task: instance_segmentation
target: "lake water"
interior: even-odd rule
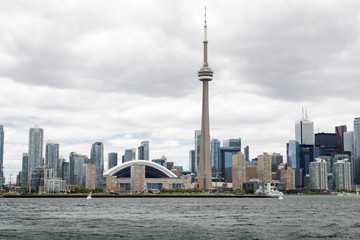
[[[284,200],[273,199],[217,198],[106,198],[94,198],[90,200],[74,198],[41,198],[11,199],[0,198],[0,239],[156,239],[314,239],[318,238],[329,239],[360,239],[360,197],[314,196],[285,196]]]

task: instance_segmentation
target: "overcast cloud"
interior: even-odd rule
[[[200,128],[202,85],[197,79],[197,71],[202,64],[203,8],[206,3],[208,15],[209,62],[215,73],[214,79],[210,84],[210,111],[211,137],[221,140],[242,137],[243,146],[249,145],[251,159],[264,152],[286,154],[286,142],[294,137],[294,122],[301,117],[301,106],[307,106],[310,120],[314,121],[316,131],[334,132],[334,126],[346,124],[349,130],[353,129],[353,118],[359,116],[360,84],[360,1],[266,1],[168,1],[164,0],[150,1],[26,1],[2,0],[0,6],[0,122],[5,128],[5,154],[4,159],[5,175],[8,181],[10,173],[15,176],[20,169],[22,153],[28,151],[28,128],[38,125],[44,129],[44,138],[60,143],[60,153],[66,157],[73,151],[88,155],[93,141],[104,141],[106,164],[108,152],[115,151],[121,156],[126,148],[137,148],[143,140],[150,140],[150,159],[158,158],[164,155],[171,161],[188,169],[188,151],[193,148],[194,130]]]

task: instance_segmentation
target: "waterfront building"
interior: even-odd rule
[[[297,121],[295,124],[295,140],[299,142],[300,145],[304,144],[307,145],[314,145],[314,131],[313,122],[308,120],[306,116],[304,119],[304,115],[301,120]]]
[[[108,154],[108,169],[112,169],[110,168],[115,167],[118,163],[118,154],[115,152],[111,152],[109,153]]]
[[[96,168],[95,164],[90,163],[87,163],[83,164],[82,184],[82,186],[83,186],[88,189],[95,189],[96,187],[96,182],[95,184],[96,176],[95,178],[96,172]]]
[[[103,187],[103,182],[104,162],[104,147],[102,142],[97,142],[93,144],[92,143],[91,154],[91,163],[95,164],[95,186],[98,187]]]
[[[358,185],[360,185],[360,117],[354,119],[354,165],[355,169],[354,170],[354,183]]]
[[[71,185],[80,186],[82,185],[83,167],[84,164],[87,158],[85,155],[81,155],[74,152],[71,152],[69,156],[70,162],[70,172],[69,177],[70,175],[70,181],[69,181]]]
[[[28,161],[28,153],[23,153],[22,160],[22,167],[21,182],[21,186],[24,192],[28,187],[28,166],[29,162]]]
[[[279,181],[285,183],[285,190],[295,189],[295,170],[293,169],[285,163],[281,163],[278,168],[279,173],[280,177]]]
[[[333,178],[334,188],[337,189],[342,189],[351,190],[352,179],[352,175],[351,164],[348,158],[347,159],[339,160],[333,164]]]
[[[261,155],[260,155],[257,157],[258,161],[258,177],[262,182],[267,183],[267,182],[272,180],[271,162],[271,158],[269,154],[265,152]]]
[[[189,170],[191,173],[195,173],[195,150],[189,150]]]
[[[126,149],[124,155],[124,162],[126,162],[136,159],[136,151],[133,147],[133,149]]]
[[[325,160],[318,158],[317,158],[315,162],[310,162],[309,167],[309,171],[310,171],[309,175],[309,179],[310,189],[315,190],[328,190],[328,179],[327,164]]]
[[[3,178],[4,176],[3,167],[4,151],[4,130],[3,125],[0,125],[0,178]],[[1,185],[0,187],[2,187]]]
[[[224,140],[223,143],[223,147],[234,147],[241,148],[241,138],[236,138],[238,139],[232,139]]]
[[[59,158],[59,144],[55,143],[51,141],[47,141],[46,145],[45,158],[45,165],[46,165],[53,169],[53,172],[54,176],[51,176],[55,178],[60,177],[56,174],[58,174]]]
[[[160,165],[166,168],[167,168],[167,159],[164,155],[159,159],[155,159],[151,160],[151,161]]]
[[[31,185],[30,192],[33,193],[46,193],[45,186],[45,182],[49,179],[50,179],[53,173],[51,168],[45,165],[46,166],[41,166],[37,167],[31,171],[32,177],[31,175],[31,180],[30,187]]]
[[[47,193],[61,193],[66,192],[66,180],[62,180],[61,178],[53,178],[46,180],[44,183],[44,191]]]
[[[216,176],[220,179],[224,179],[222,180],[227,183],[231,183],[232,181],[232,155],[237,153],[240,152],[241,152],[241,148],[237,147],[220,147],[219,150],[219,163],[220,163],[219,167],[218,176]]]
[[[31,181],[32,175],[33,177],[32,171],[38,167],[44,166],[43,165],[43,129],[38,127],[38,126],[29,129],[29,139],[28,160],[28,174],[27,174],[29,178],[28,180],[29,188],[36,189],[38,189],[38,186],[31,186],[32,183],[38,183],[38,181]],[[38,175],[33,175],[36,176]]]
[[[187,189],[191,187],[191,180],[190,176],[180,177],[177,176],[172,172],[159,164],[155,163],[151,161],[143,160],[134,160],[132,161],[126,162],[104,172],[104,177],[107,185],[106,191],[127,192],[141,192],[147,189],[159,189],[159,190],[163,188],[170,189],[182,188]]]
[[[300,151],[299,142],[295,140],[290,140],[288,144],[287,142],[287,163],[291,168],[295,170],[295,186],[298,187],[303,187],[302,170],[300,166]]]
[[[249,146],[246,146],[244,149],[244,153],[246,161],[248,162],[250,157],[249,156]]]
[[[64,162],[66,161],[62,162],[61,170],[61,174],[60,175],[62,179],[66,181],[66,184],[70,184],[70,162]]]
[[[345,125],[340,125],[342,126],[337,126],[335,127],[335,131],[337,138],[337,148],[339,153],[343,153],[344,151],[344,133],[347,132],[347,126]]]
[[[138,159],[141,160],[149,160],[149,141],[142,141],[141,144],[142,145],[138,147]]]
[[[201,131],[199,130],[195,130],[195,170],[194,172],[197,176],[198,171],[200,155],[201,136]]]
[[[243,153],[239,152],[237,153],[232,155],[232,186],[233,190],[239,189],[243,189],[243,183],[246,182],[246,163],[245,156]]]
[[[219,165],[220,167],[219,157],[220,141],[217,139],[212,139],[210,145],[211,143],[211,159],[212,173],[212,177],[216,179],[220,178],[219,177]]]

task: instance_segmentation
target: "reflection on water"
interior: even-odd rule
[[[285,196],[284,200],[272,199],[247,199],[239,198],[235,199],[201,198],[145,198],[123,199],[119,198],[103,199],[95,198],[91,200],[74,198],[38,199],[0,199],[0,239],[18,238],[27,239],[90,239],[98,238],[105,239],[123,238],[128,239],[140,238],[146,239],[266,239],[333,238],[337,239],[348,238],[360,239],[360,197],[306,196]]]

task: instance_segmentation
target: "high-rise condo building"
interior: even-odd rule
[[[295,140],[299,142],[300,145],[304,144],[309,145],[314,145],[314,127],[313,122],[308,120],[307,117],[308,116],[303,116],[301,120],[297,121],[295,124]]]
[[[285,163],[281,163],[278,168],[280,173],[280,182],[284,182],[285,184],[285,190],[295,189],[295,170],[294,170],[289,166]]]
[[[264,152],[261,156],[260,154],[257,158],[258,160],[258,178],[265,183],[272,180],[271,163],[271,157],[268,153]]]
[[[232,156],[232,178],[233,190],[239,189],[243,189],[243,184],[246,180],[246,165],[245,156],[243,153],[239,152],[233,155]]]
[[[56,178],[59,177],[58,174],[59,168],[58,170],[59,164],[59,144],[55,143],[54,143],[51,141],[47,141],[46,145],[45,158],[45,165],[49,166],[53,171],[52,170],[53,176],[51,176]]]
[[[116,166],[117,166],[118,162],[118,154],[115,152],[110,152],[112,153],[108,153],[108,169],[110,169]]]
[[[136,149],[134,148],[132,149],[126,149],[124,155],[124,162],[129,162],[127,161],[135,160],[136,158]]]
[[[191,173],[195,173],[195,150],[189,150],[189,170]]]
[[[21,186],[24,192],[28,187],[28,157],[28,153],[23,153],[22,162],[22,167],[21,182]]]
[[[87,163],[83,164],[82,184],[82,186],[83,186],[88,189],[94,189],[96,188],[95,183],[95,174],[96,170],[95,168],[95,164],[90,163]]]
[[[337,136],[337,148],[339,153],[343,153],[344,149],[344,133],[347,132],[347,127],[346,125],[343,125],[335,127],[335,132]]]
[[[95,186],[98,187],[103,187],[103,182],[104,162],[104,147],[102,142],[97,142],[93,144],[92,143],[91,154],[91,163],[95,164]]]
[[[70,184],[70,162],[64,162],[66,161],[62,162],[61,171],[61,178],[66,181],[66,184]]]
[[[310,189],[315,190],[328,190],[328,181],[327,162],[323,159],[317,158],[315,162],[311,162],[309,165],[310,185]]]
[[[360,184],[360,117],[354,119],[354,164],[355,168],[354,183],[358,185]]]
[[[0,125],[0,178],[3,178],[4,176],[3,169],[3,165],[4,149],[4,130],[3,125]]]
[[[142,141],[141,144],[142,145],[138,147],[138,159],[141,160],[149,160],[149,141]]]
[[[69,165],[70,171],[69,177],[70,183],[68,183],[72,185],[81,186],[82,185],[83,171],[83,166],[87,158],[85,155],[81,155],[74,152],[71,152],[69,156],[70,162],[70,167]]]
[[[217,139],[212,139],[211,142],[211,159],[212,173],[212,177],[216,179],[219,178],[219,170],[220,166],[219,157],[220,141]]]
[[[351,190],[352,178],[351,164],[349,160],[350,159],[342,159],[344,160],[339,160],[333,164],[333,178],[334,188],[337,189],[342,189]]]
[[[29,138],[28,161],[28,175],[29,179],[28,180],[28,184],[32,185],[31,177],[32,179],[32,171],[39,167],[43,166],[43,129],[38,127],[39,126],[34,126],[36,127],[30,128],[29,134]],[[32,182],[36,183],[36,180]],[[36,186],[33,187],[37,188]],[[28,187],[31,188],[31,186]]]
[[[237,153],[242,151],[240,147],[220,147],[219,150],[219,166],[217,176],[218,181],[223,181],[228,183],[232,182],[232,156]]]
[[[194,173],[197,175],[198,170],[199,166],[200,153],[201,139],[201,131],[199,130],[195,130],[195,164]]]

